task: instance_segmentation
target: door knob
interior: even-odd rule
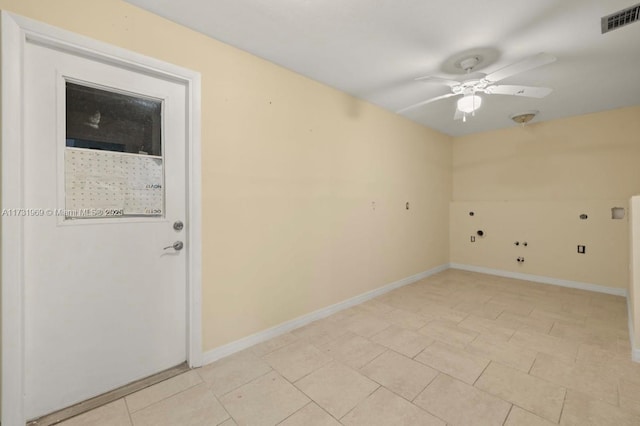
[[[163,250],[166,250],[172,248],[177,251],[179,251],[183,249],[184,245],[182,241],[176,241],[171,245],[164,248]]]

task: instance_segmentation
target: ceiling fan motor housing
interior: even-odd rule
[[[452,93],[457,94],[469,95],[479,91],[483,91],[489,84],[488,80],[482,79],[475,79],[469,80],[463,82],[456,86],[452,87]]]
[[[482,58],[479,56],[472,56],[461,60],[457,63],[455,64],[467,72],[469,72],[475,68],[480,62]]]

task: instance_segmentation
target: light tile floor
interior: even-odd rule
[[[640,364],[631,362],[625,298],[455,270],[448,270],[258,345],[214,363],[173,378],[63,423],[67,426],[89,425],[195,425],[307,425],[488,425],[526,426],[531,425],[640,425]]]

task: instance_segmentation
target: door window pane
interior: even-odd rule
[[[132,96],[66,82],[66,146],[73,147],[104,150],[160,156],[162,152],[161,147],[161,116],[162,104],[161,100]]]
[[[127,216],[164,216],[164,176],[162,152],[162,100],[134,96],[67,82],[66,87],[66,137],[65,160],[65,218],[70,219]]]

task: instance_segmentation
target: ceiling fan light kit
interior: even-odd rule
[[[472,90],[471,94],[466,95],[458,99],[456,106],[457,106],[457,110],[454,119],[458,119],[461,112],[462,114],[462,121],[466,123],[467,114],[472,114],[470,115],[475,116],[475,111],[480,108],[482,102],[482,98],[477,95],[476,96]]]
[[[464,113],[472,113],[476,110],[480,108],[482,103],[482,98],[479,96],[474,94],[472,95],[468,95],[464,96],[457,101],[457,106],[458,110]]]

